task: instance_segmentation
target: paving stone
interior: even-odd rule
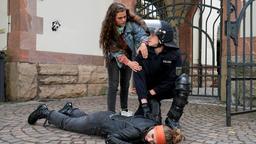
[[[186,137],[185,141],[181,144],[238,144],[242,143],[251,144],[256,144],[256,114],[254,113],[239,115],[232,117],[232,127],[226,127],[226,123],[225,106],[217,100],[213,98],[195,98],[189,97],[189,103],[185,108],[185,110],[180,122],[182,127],[182,131]],[[6,144],[15,143],[19,144],[24,143],[28,144],[33,143],[37,143],[66,144],[70,143],[77,144],[103,144],[105,143],[104,139],[100,137],[81,134],[61,130],[52,126],[43,127],[44,120],[40,120],[33,126],[27,124],[27,117],[37,106],[44,102],[33,101],[28,102],[10,103],[0,103],[0,144]],[[106,103],[106,97],[100,96],[95,97],[90,97],[67,99],[47,101],[43,103],[47,104],[50,110],[55,109],[60,109],[66,101],[71,101],[75,107],[77,107],[89,113],[101,110],[105,110],[107,108]],[[162,115],[164,120],[172,102],[171,100],[166,100],[162,102]],[[136,110],[138,105],[137,98],[129,96],[129,110],[134,111]],[[119,111],[119,99],[117,99],[117,111]]]

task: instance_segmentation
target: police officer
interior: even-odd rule
[[[134,80],[137,93],[140,105],[135,115],[144,115],[144,116],[155,120],[161,124],[161,113],[160,108],[161,104],[160,101],[164,99],[173,98],[173,102],[165,120],[165,124],[173,128],[180,128],[179,120],[183,113],[183,109],[188,102],[187,101],[188,96],[189,92],[189,84],[188,77],[185,73],[181,74],[181,63],[182,65],[179,49],[173,41],[173,30],[166,21],[154,20],[145,20],[146,24],[147,24],[150,35],[147,46],[148,46],[148,59],[143,59],[141,55],[136,56],[136,61],[142,66],[142,70],[134,73]]]

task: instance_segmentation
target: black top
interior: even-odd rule
[[[181,59],[179,49],[175,49],[166,47],[164,47],[163,51],[157,55],[154,50],[154,48],[148,47],[148,54],[149,54],[147,59],[145,59],[139,54],[136,58],[135,60],[142,66],[142,70],[134,73],[134,80],[136,88],[136,89],[139,99],[146,98],[149,94],[149,90],[154,89],[157,94],[157,95],[162,96],[170,95],[170,93],[173,89],[175,85],[175,81],[177,78],[176,71],[176,67],[181,65]],[[166,97],[163,97],[159,99],[162,99]]]
[[[107,137],[106,141],[107,140],[115,141],[115,143],[129,143],[136,144],[136,143],[140,144],[145,143],[144,138],[144,137],[148,130],[158,124],[154,121],[149,119],[147,119],[141,116],[137,116],[127,117],[115,114],[112,112],[101,111],[103,112],[98,112],[87,115],[88,120],[89,119],[88,123],[91,127],[87,129],[85,133],[93,135],[98,135],[102,136]]]

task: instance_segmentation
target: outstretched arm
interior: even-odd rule
[[[129,60],[124,54],[117,56],[117,59],[119,62],[124,64],[131,68],[134,72],[140,71],[142,68],[139,64],[138,62]]]

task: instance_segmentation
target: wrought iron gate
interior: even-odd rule
[[[184,62],[184,66],[191,79],[191,87],[192,91],[191,95],[200,96],[213,96],[220,97],[221,79],[221,64],[226,63],[227,67],[226,92],[226,110],[227,126],[231,126],[231,116],[251,112],[256,112],[256,60],[255,56],[256,38],[256,28],[252,27],[256,25],[256,4],[255,0],[241,0],[243,1],[233,0],[220,1],[212,0],[203,0],[199,1],[195,0],[137,0],[136,12],[145,19],[160,19],[168,21],[177,30],[175,40],[182,50],[185,57]],[[188,34],[192,40],[191,49],[184,49],[183,43],[188,43],[180,35],[181,28],[190,27],[192,33],[188,33]],[[226,42],[226,46],[222,49],[222,26],[225,25]],[[225,8],[227,11],[225,21],[223,18],[223,3],[225,3]],[[221,61],[222,53],[225,52],[226,59],[222,62]],[[181,27],[185,25],[187,27]]]
[[[256,81],[256,66],[255,49],[256,45],[255,41],[256,37],[256,27],[255,29],[256,21],[256,4],[255,0],[245,0],[241,1],[233,0],[227,0],[227,19],[226,24],[227,46],[227,83],[226,81],[227,87],[227,109],[226,107],[227,113],[227,126],[231,126],[231,116],[239,114],[247,113],[252,112],[256,112],[256,87],[255,89]]]
[[[220,90],[221,84],[220,80],[221,76],[220,70],[221,61],[222,31],[222,1],[210,0],[204,0],[200,1],[194,0],[137,0],[136,13],[140,15],[143,19],[159,19],[168,21],[172,27],[176,29],[175,37],[175,41],[180,48],[182,52],[184,62],[183,65],[185,72],[189,74],[191,82],[191,96],[201,96],[220,97]],[[188,28],[188,39],[186,39],[187,33],[180,34],[183,28]]]

